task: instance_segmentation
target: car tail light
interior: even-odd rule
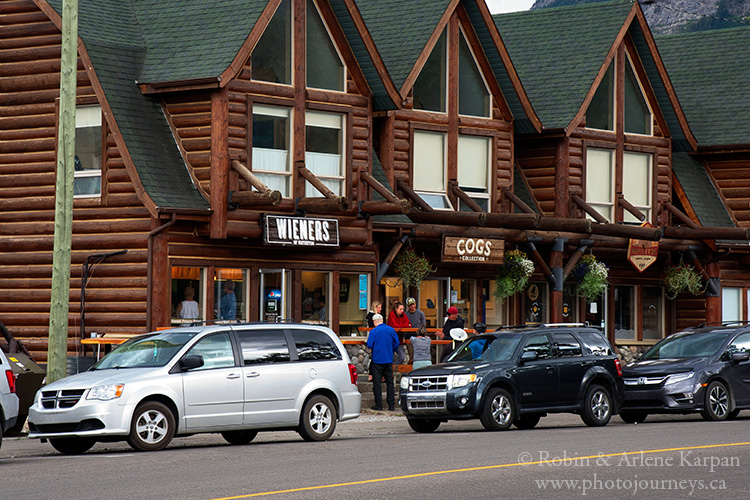
[[[10,391],[10,393],[15,393],[16,391],[16,383],[15,376],[11,370],[6,370],[6,376],[8,383]]]
[[[357,370],[355,365],[351,363],[348,364],[350,375],[351,384],[356,385],[358,379],[358,375]]]
[[[622,376],[623,374],[622,369],[622,365],[620,359],[615,359],[615,365],[618,376]]]

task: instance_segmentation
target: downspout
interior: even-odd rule
[[[172,213],[170,221],[150,231],[148,235],[147,274],[147,331],[152,331],[152,278],[153,274],[152,267],[153,257],[152,253],[153,237],[176,223],[176,214]]]

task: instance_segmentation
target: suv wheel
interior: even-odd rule
[[[515,412],[515,405],[510,395],[506,390],[498,388],[494,388],[489,390],[480,413],[480,420],[483,426],[486,430],[493,431],[507,430],[513,423]]]
[[[78,455],[84,453],[93,447],[96,441],[88,438],[50,438],[49,441],[53,448],[59,452],[66,455]]]
[[[532,414],[530,415],[523,415],[513,422],[514,426],[520,429],[531,429],[535,427],[538,423],[540,421],[541,415],[537,414]]]
[[[300,424],[298,431],[302,438],[308,441],[324,441],[330,438],[334,431],[336,426],[336,418],[335,409],[331,401],[328,397],[321,395],[316,395],[308,400],[305,404],[302,412]]]
[[[239,431],[229,431],[221,432],[221,436],[230,444],[235,445],[245,445],[250,443],[257,435],[257,431],[253,430],[241,430]]]
[[[607,424],[611,418],[612,412],[611,398],[607,389],[597,384],[592,384],[587,390],[584,400],[583,411],[581,415],[583,422],[589,426],[603,426]]]
[[[131,429],[127,441],[131,447],[138,451],[154,451],[163,449],[170,443],[174,435],[176,428],[175,420],[171,411],[162,403],[151,401],[140,405],[136,408],[131,425]]]
[[[647,411],[637,410],[622,410],[619,414],[621,419],[626,423],[634,424],[635,423],[643,423],[646,419],[648,415]]]
[[[718,381],[713,381],[706,387],[705,395],[704,410],[700,411],[703,418],[708,421],[723,421],[728,419],[730,414],[731,402],[731,397],[725,385]]]
[[[408,418],[408,422],[410,426],[415,432],[420,433],[430,433],[434,432],[438,428],[440,424],[440,420],[435,419]]]

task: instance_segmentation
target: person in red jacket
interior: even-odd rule
[[[388,317],[387,324],[393,328],[411,328],[411,324],[408,317],[405,313],[405,309],[403,304],[399,302],[396,302]],[[405,360],[405,353],[403,343],[397,350],[398,360],[398,364],[404,364]],[[399,336],[400,339],[404,337]]]

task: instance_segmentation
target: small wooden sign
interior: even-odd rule
[[[283,216],[264,214],[264,244],[271,245],[298,246],[323,247],[339,247],[338,219],[311,218]]]
[[[658,241],[652,241],[636,239],[631,239],[629,243],[627,257],[629,262],[640,272],[642,272],[650,266],[657,260],[659,245]],[[644,222],[640,227],[645,227],[654,228],[649,222]]]
[[[498,265],[503,263],[504,251],[504,239],[490,239],[458,237],[444,236],[442,258],[442,262],[449,263],[468,263],[491,264]]]

